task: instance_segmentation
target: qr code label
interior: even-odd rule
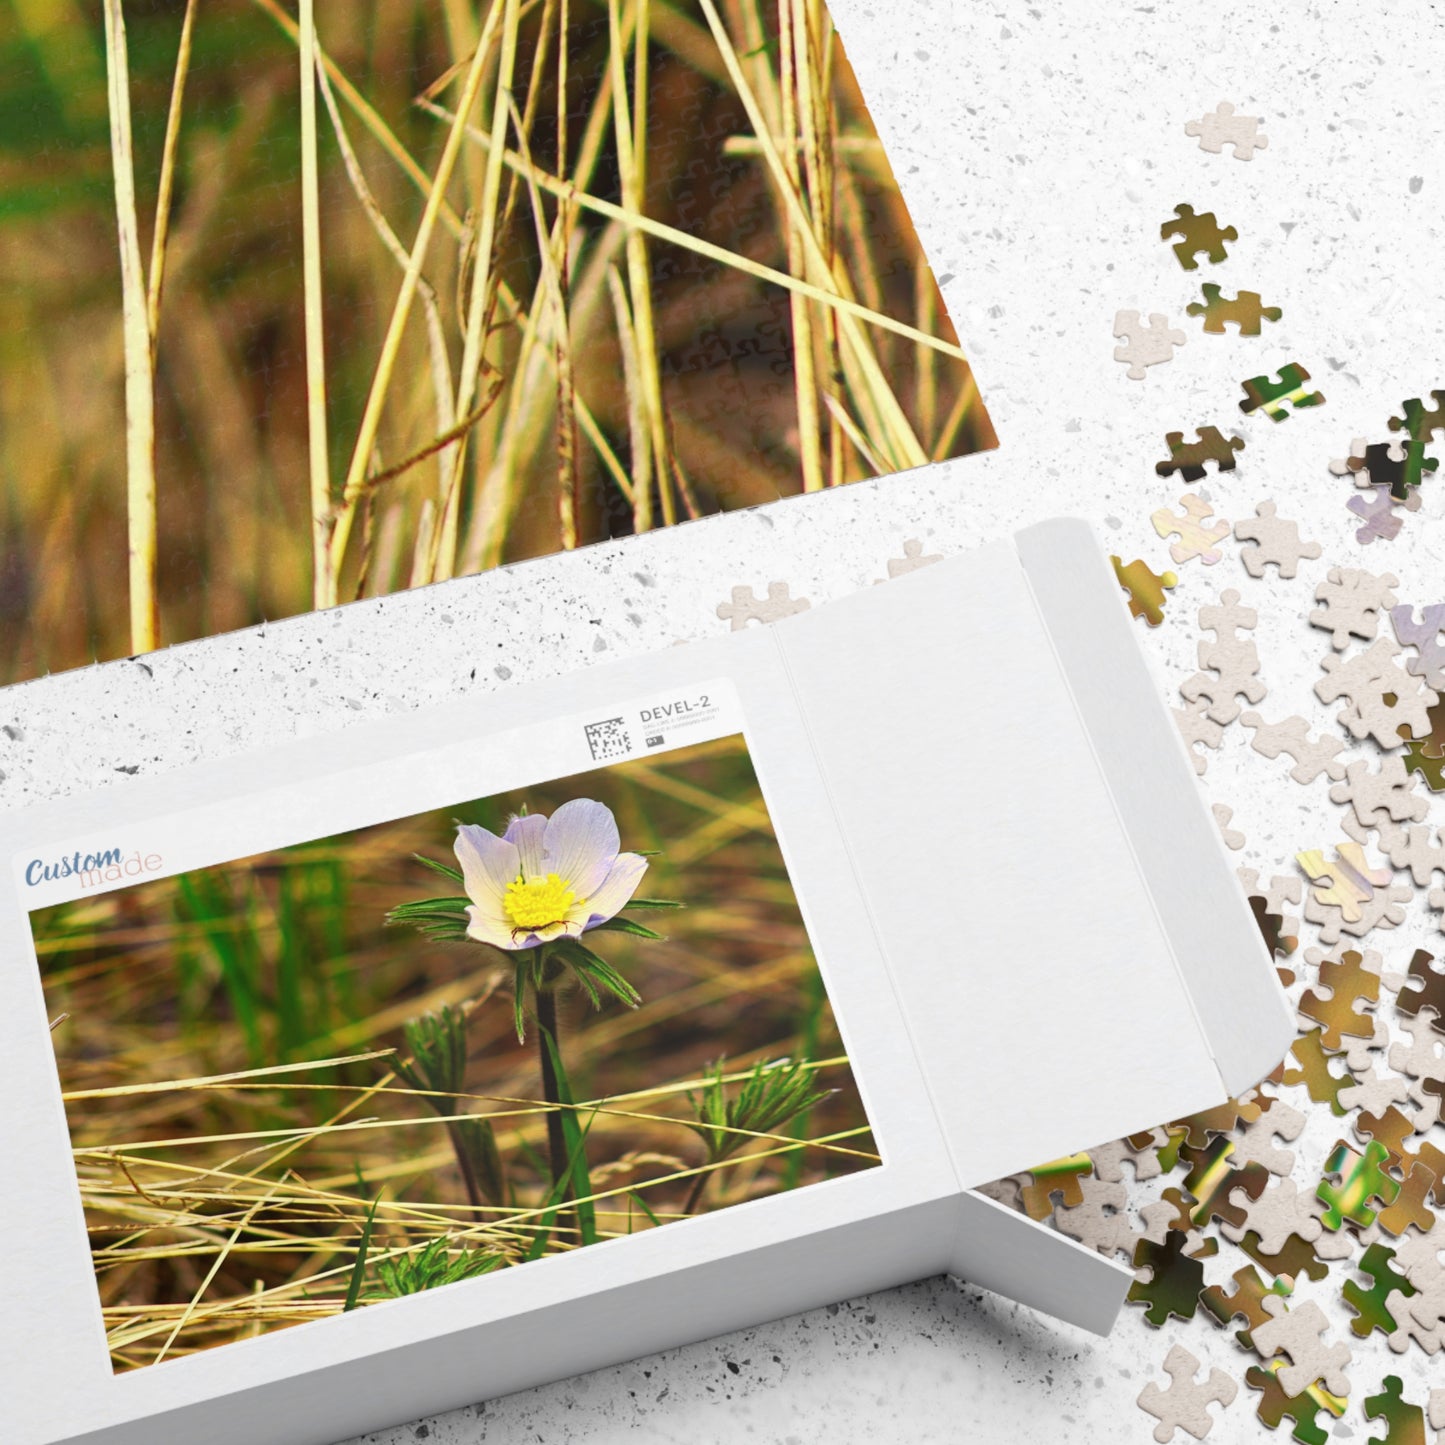
[[[632,744],[621,717],[585,724],[585,731],[592,757],[596,761],[603,761],[624,756],[632,750]]]

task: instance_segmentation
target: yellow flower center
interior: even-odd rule
[[[566,914],[576,897],[575,890],[555,873],[549,873],[545,877],[517,878],[507,885],[503,900],[504,911],[515,930],[544,928],[565,921]]]

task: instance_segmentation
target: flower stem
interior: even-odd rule
[[[555,988],[539,981],[534,990],[537,1022],[539,1059],[544,1100],[551,1106],[547,1114],[547,1126],[549,1161],[553,1185],[563,1182],[569,1175],[569,1157],[560,1105],[561,1094],[550,1048],[555,1048],[560,1053]],[[569,1198],[571,1192],[569,1187],[562,1192],[561,1198]],[[564,1217],[559,1215],[558,1224],[564,1224]]]
[[[682,1209],[685,1215],[690,1215],[695,1211],[712,1176],[711,1172],[700,1172],[696,1177]]]

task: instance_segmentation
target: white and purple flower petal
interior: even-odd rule
[[[549,871],[561,871],[545,860],[546,843],[549,821],[543,813],[512,816],[503,837],[516,846],[518,854],[518,867],[511,877],[532,878],[545,875]]]
[[[585,914],[583,929],[593,927],[614,917],[631,900],[648,866],[647,860],[638,854],[623,853],[616,856],[606,876],[598,887],[588,896],[581,898],[573,912]]]
[[[546,822],[545,845],[545,867],[538,872],[554,872],[567,881],[580,898],[585,898],[601,886],[620,850],[620,836],[614,816],[606,805],[590,799],[574,799],[560,806]]]
[[[518,849],[513,843],[478,825],[459,825],[453,849],[462,872],[466,892],[474,903],[501,914],[501,902],[508,884],[518,876],[520,862]]]

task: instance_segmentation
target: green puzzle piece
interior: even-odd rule
[[[1363,1154],[1357,1156],[1344,1141],[1338,1143],[1326,1162],[1323,1178],[1317,1187],[1316,1196],[1328,1206],[1320,1218],[1326,1228],[1337,1231],[1343,1228],[1347,1220],[1365,1228],[1374,1222],[1377,1211],[1369,1207],[1368,1200],[1375,1199],[1387,1207],[1399,1194],[1400,1184],[1384,1171],[1390,1156],[1386,1146],[1372,1139],[1366,1146]],[[1339,1176],[1340,1183],[1330,1183],[1330,1175]]]
[[[1250,413],[1262,409],[1276,422],[1284,421],[1291,413],[1284,403],[1296,410],[1322,405],[1325,400],[1323,394],[1306,390],[1304,383],[1310,379],[1310,373],[1297,363],[1289,363],[1280,369],[1277,381],[1266,375],[1252,378],[1242,383],[1247,398],[1240,403],[1240,411]]]
[[[1193,1257],[1184,1253],[1187,1236],[1172,1230],[1167,1233],[1163,1245],[1144,1238],[1137,1246],[1133,1261],[1136,1268],[1149,1268],[1152,1276],[1146,1281],[1135,1281],[1128,1290],[1127,1300],[1146,1305],[1145,1319],[1152,1325],[1162,1327],[1171,1316],[1190,1320],[1196,1313],[1204,1283],[1204,1271],[1201,1259],[1218,1253],[1218,1242],[1209,1238]]]
[[[1423,1407],[1405,1401],[1402,1397],[1403,1384],[1399,1377],[1391,1375],[1382,1380],[1383,1390],[1381,1394],[1365,1398],[1364,1413],[1368,1419],[1381,1419],[1386,1423],[1387,1433],[1382,1437],[1371,1436],[1369,1445],[1427,1445]]]
[[[1376,1330],[1390,1336],[1401,1327],[1386,1308],[1389,1295],[1396,1290],[1408,1298],[1418,1293],[1407,1279],[1392,1268],[1393,1250],[1377,1242],[1367,1248],[1358,1267],[1374,1281],[1368,1289],[1354,1280],[1346,1280],[1342,1290],[1343,1298],[1357,1313],[1350,1326],[1357,1336],[1366,1336]]]

